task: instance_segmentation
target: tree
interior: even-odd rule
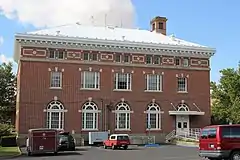
[[[16,107],[16,76],[13,72],[13,64],[11,63],[5,64],[7,63],[4,63],[0,65],[0,125],[2,122],[2,124],[10,122],[12,117],[13,113],[15,113]]]
[[[219,123],[223,124],[231,122],[234,123],[240,123],[240,62],[239,65],[237,69],[231,68],[224,69],[220,71],[221,75],[221,77],[219,83],[211,82],[212,96],[211,94],[213,100],[212,113],[213,119]]]

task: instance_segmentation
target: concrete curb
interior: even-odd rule
[[[20,148],[18,146],[18,151],[19,153],[15,155],[3,157],[0,157],[0,160],[13,159],[18,157],[22,155],[22,152]]]
[[[199,144],[192,142],[176,142],[177,147],[178,146],[189,147],[198,147],[199,145]]]

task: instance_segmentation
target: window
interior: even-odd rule
[[[121,55],[120,54],[116,54],[115,57],[115,61],[117,62],[121,62]]]
[[[84,53],[83,56],[83,60],[90,60],[90,56],[89,53]]]
[[[177,91],[180,92],[187,92],[187,78],[177,78]]]
[[[116,73],[115,76],[115,89],[118,90],[131,90],[131,74],[129,73]]]
[[[162,91],[162,77],[161,75],[153,74],[150,74],[146,75],[146,90],[149,91]]]
[[[201,135],[200,135],[202,139],[212,139],[216,138],[217,128],[206,128],[201,131]]]
[[[86,89],[99,89],[100,87],[100,74],[101,73],[97,72],[84,71],[83,73],[82,71],[81,78],[81,88]]]
[[[98,111],[99,113],[97,105],[93,102],[89,102],[91,101],[87,102],[83,105],[82,112],[82,129],[85,130],[97,130],[98,128]]]
[[[62,129],[64,128],[63,123],[64,125],[64,113],[65,111],[63,105],[58,101],[52,101],[52,102],[48,104],[47,108],[46,112],[47,110],[47,128],[54,129]]]
[[[116,125],[116,130],[130,130],[130,112],[131,114],[130,108],[128,104],[124,102],[122,102],[118,104],[115,111]]]
[[[183,66],[185,67],[189,66],[189,60],[186,58],[184,58],[183,61]]]
[[[175,60],[175,65],[178,66],[180,65],[180,60],[181,59],[177,58]]]
[[[151,55],[147,55],[146,58],[146,64],[152,64],[152,56]]]
[[[183,103],[183,104],[178,105],[177,110],[178,111],[186,111],[184,112],[189,111],[189,109],[187,105]]]
[[[155,30],[155,23],[153,23],[152,26],[152,30]]]
[[[93,61],[97,61],[98,59],[98,54],[97,53],[94,53],[90,54],[90,59]]]
[[[124,62],[128,62],[126,63],[130,62],[130,58],[129,55],[124,55]]]
[[[50,87],[53,88],[61,88],[62,86],[62,72],[51,72],[51,78]]]
[[[159,106],[155,103],[152,103],[148,105],[147,110],[145,113],[147,114],[147,129],[152,130],[157,130],[161,129],[161,111]]]
[[[159,29],[164,29],[163,24],[163,22],[159,22]]]
[[[221,132],[223,133],[221,134],[223,138],[240,138],[240,127],[234,127],[228,126],[230,127],[222,127]]]
[[[50,50],[49,53],[49,58],[52,59],[64,59],[64,51],[58,50]]]
[[[154,56],[154,64],[160,64],[160,56]]]

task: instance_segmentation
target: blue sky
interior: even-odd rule
[[[220,77],[219,70],[229,67],[237,67],[238,63],[240,60],[240,39],[239,41],[240,34],[239,30],[240,26],[239,15],[240,17],[240,1],[231,1],[231,4],[227,1],[207,0],[156,0],[132,0],[136,11],[137,17],[136,22],[138,28],[150,29],[149,22],[154,16],[164,16],[168,17],[167,28],[168,35],[173,33],[178,37],[190,41],[216,48],[217,52],[211,59],[211,80],[218,81]],[[3,54],[7,57],[12,57],[13,53],[13,46],[14,34],[18,32],[24,32],[38,29],[32,25],[21,23],[16,19],[9,19],[3,13],[0,17],[0,37],[3,37],[4,42],[0,47],[0,54]]]

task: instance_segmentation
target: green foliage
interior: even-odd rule
[[[7,63],[9,64],[4,63],[0,65],[0,123],[8,123],[11,119],[12,114],[15,112],[16,100],[16,77],[14,73],[12,71],[13,67],[12,63]]]
[[[216,82],[211,82],[212,96],[213,103],[212,104],[212,113],[214,121],[216,121],[221,124],[225,124],[230,122],[235,123],[240,123],[240,62],[239,65],[237,69],[230,68],[224,69],[220,71],[221,75],[222,75],[220,79],[219,84],[214,83]]]
[[[12,135],[11,131],[12,131],[14,126],[6,124],[0,124],[0,137],[5,136],[7,136]]]

